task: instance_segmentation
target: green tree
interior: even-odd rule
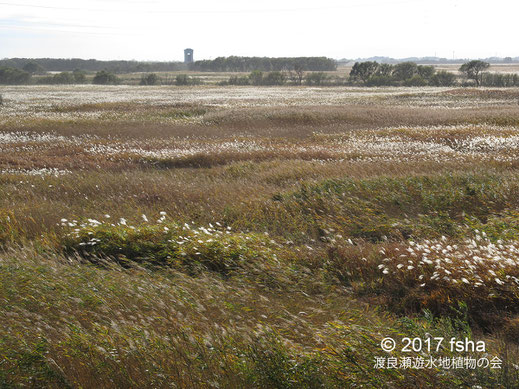
[[[278,71],[274,71],[267,74],[263,79],[262,85],[282,85],[286,82],[286,78],[284,74],[283,73]]]
[[[36,74],[43,73],[46,71],[45,70],[41,65],[34,61],[29,61],[24,65],[22,69],[27,72],[31,74]]]
[[[421,76],[419,74],[415,74],[415,75],[410,78],[409,78],[404,81],[404,85],[407,86],[423,86],[427,85],[427,81]]]
[[[418,74],[418,67],[416,63],[412,62],[403,62],[395,65],[394,69],[393,74],[396,80],[400,81],[404,81],[410,79],[415,75]]]
[[[306,83],[309,85],[318,85],[316,86],[322,85],[327,78],[327,75],[323,72],[312,72],[306,76]]]
[[[425,80],[430,81],[436,71],[434,67],[434,66],[417,65],[417,69],[418,75],[424,79]]]
[[[53,83],[56,84],[73,84],[75,80],[73,75],[69,72],[60,72],[62,73],[55,74],[53,77]]]
[[[350,72],[350,78],[354,80],[362,80],[365,84],[368,80],[368,79],[376,73],[379,67],[379,65],[377,62],[368,61],[364,62],[356,62],[352,68]]]
[[[238,72],[258,70],[266,72],[272,71],[295,70],[295,66],[300,66],[305,71],[333,71],[337,69],[337,62],[332,59],[324,57],[271,58],[265,57],[240,57],[232,56],[230,57],[219,57],[212,60],[208,60],[196,61],[190,65],[190,70],[203,71],[213,71],[224,72],[229,71]]]
[[[379,76],[390,77],[393,75],[394,67],[393,65],[387,63],[383,63],[378,67],[376,75],[377,74]]]
[[[61,72],[51,76],[41,77],[35,80],[39,84],[74,84],[75,82],[75,78],[73,74],[69,72]]]
[[[366,83],[367,86],[389,86],[393,84],[393,79],[391,76],[375,74],[374,76],[370,77],[368,81]]]
[[[478,60],[473,60],[463,64],[459,69],[460,72],[464,73],[467,78],[476,81],[476,86],[480,86],[481,80],[482,71],[489,68],[490,64],[484,61]]]
[[[79,69],[75,69],[73,72],[74,82],[78,84],[82,84],[86,82],[86,73],[83,71]]]
[[[93,79],[93,84],[107,85],[108,84],[117,84],[118,80],[116,76],[112,73],[105,70],[104,70],[97,72],[94,78]]]
[[[8,67],[0,67],[0,84],[14,85],[17,84],[25,84],[29,82],[31,78],[31,74],[27,72],[20,69]]]

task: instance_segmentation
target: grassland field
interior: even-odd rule
[[[129,86],[10,86],[1,88],[0,128],[0,388],[519,388],[519,89],[493,89],[317,87]],[[447,342],[437,350],[383,351],[380,344],[385,337],[415,339],[452,338],[486,342],[486,352],[450,350]],[[440,366],[391,368],[375,366],[378,358],[442,359]],[[459,357],[501,361],[499,366],[453,367]]]

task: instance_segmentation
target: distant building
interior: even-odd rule
[[[193,55],[193,49],[188,48],[184,50],[184,63],[188,64],[194,62]]]

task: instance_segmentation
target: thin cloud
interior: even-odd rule
[[[322,55],[334,58],[362,58],[374,56],[408,57],[415,56],[436,56],[452,58],[455,51],[457,57],[488,57],[496,54],[514,57],[518,55],[514,41],[518,4],[503,0],[495,0],[491,8],[482,0],[369,0],[264,0],[260,2],[245,2],[237,0],[222,0],[218,2],[207,0],[176,1],[106,0],[49,0],[45,2],[8,0],[0,2],[0,8],[4,22],[0,23],[2,34],[1,56],[9,56],[21,53],[65,57],[74,52],[92,58],[120,57],[165,60],[182,59],[184,47],[194,47],[196,59],[233,55],[260,56],[279,56]],[[6,19],[18,19],[18,23],[5,22]],[[74,34],[74,39],[68,39],[66,34]],[[23,34],[19,31],[32,31],[32,34]]]
[[[139,12],[161,14],[165,13],[172,14],[228,14],[253,13],[305,12],[331,10],[341,9],[343,10],[357,8],[366,8],[379,6],[381,3],[373,2],[369,2],[342,4],[323,6],[299,7],[273,8],[234,8],[224,9],[220,8],[212,9],[203,8],[191,9],[178,9],[177,6],[175,10],[167,9],[149,9],[149,2],[136,1],[132,2],[112,0],[112,2],[140,5],[146,5],[146,7],[139,10]],[[6,2],[0,2],[0,5],[5,5],[17,7],[60,10],[79,11],[104,12],[113,12],[122,13],[135,11],[131,9],[127,10],[119,8],[112,9],[104,7],[100,8],[82,7],[52,6],[29,4],[21,4]],[[384,5],[394,5],[415,4],[423,0],[398,0],[394,1],[385,2]],[[162,4],[159,2],[152,2],[156,4]]]

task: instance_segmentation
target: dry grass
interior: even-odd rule
[[[4,302],[13,308],[5,315],[1,330],[0,355],[3,361],[2,384],[17,383],[31,386],[109,388],[142,386],[196,388],[218,387],[343,387],[351,384],[381,387],[407,387],[413,384],[428,384],[439,387],[484,379],[493,382],[493,376],[482,371],[471,379],[456,371],[445,378],[427,370],[412,372],[380,371],[375,375],[371,374],[373,356],[381,354],[377,344],[383,336],[424,336],[425,332],[445,336],[471,335],[450,327],[449,321],[432,321],[428,316],[402,322],[388,315],[382,315],[363,303],[352,301],[348,294],[340,290],[327,290],[325,296],[311,291],[313,280],[301,273],[303,289],[285,284],[287,290],[281,293],[235,279],[220,280],[211,276],[201,276],[195,279],[176,272],[151,272],[140,269],[125,270],[109,267],[103,269],[87,266],[69,258],[35,255],[31,249],[10,251],[0,259],[1,294]],[[499,352],[497,343],[489,352]]]
[[[516,260],[518,196],[519,111],[517,90],[442,90],[430,88],[248,88],[86,87],[8,87],[3,93],[6,104],[0,108],[0,244],[7,251],[0,255],[0,311],[4,322],[0,334],[0,386],[59,387],[253,387],[264,388],[309,387],[484,387],[511,388],[518,384],[516,336],[519,317]],[[485,339],[491,355],[500,355],[507,368],[503,370],[373,370],[373,357],[384,355],[378,344],[384,336],[423,336],[427,334]],[[480,236],[477,245],[465,241],[467,236]]]

